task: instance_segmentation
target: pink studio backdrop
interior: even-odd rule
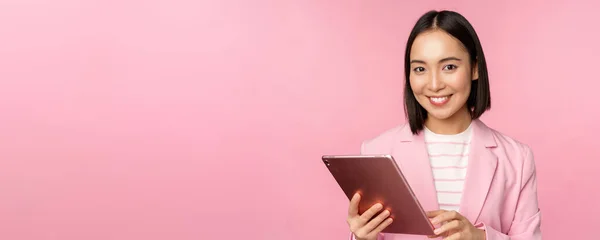
[[[490,125],[531,145],[535,152],[539,177],[539,193],[545,239],[583,239],[598,225],[600,194],[592,184],[600,182],[600,150],[597,146],[600,116],[598,108],[600,38],[596,21],[599,4],[590,2],[508,1],[316,1],[210,1],[159,0],[145,1],[3,0],[0,5],[0,239],[14,240],[199,239],[343,239],[348,236],[345,220],[347,201],[320,161],[321,154],[357,153],[361,141],[403,121],[401,96],[402,82],[402,57],[409,30],[418,16],[427,10],[448,8],[460,11],[473,22],[483,42],[491,74],[494,109],[482,118]]]

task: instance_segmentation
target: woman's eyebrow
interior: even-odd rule
[[[458,61],[463,61],[459,58],[455,57],[447,57],[442,59],[438,62],[440,63],[448,61],[453,61],[451,60]],[[416,59],[412,59],[410,63],[412,64],[414,63],[418,63],[425,64],[426,62],[422,60]]]

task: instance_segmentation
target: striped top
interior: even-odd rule
[[[463,188],[466,175],[469,156],[470,145],[472,134],[472,128],[470,125],[466,130],[461,133],[454,135],[448,135],[436,134],[425,127],[424,135],[436,189],[438,201],[441,209],[459,211]]]

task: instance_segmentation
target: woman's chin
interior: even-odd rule
[[[452,115],[453,114],[441,113],[429,113],[428,116],[429,118],[433,118],[437,120],[445,120],[449,119]]]
[[[428,117],[434,118],[438,120],[445,120],[449,119],[458,112],[456,110],[454,111],[450,108],[446,108],[444,109],[431,109],[431,111],[428,111]]]
[[[433,109],[430,111],[428,111],[428,118],[434,118],[434,119],[443,121],[452,119],[459,120],[457,119],[469,118],[470,120],[470,115],[468,111],[461,111],[461,109],[456,109],[449,108],[445,109]]]

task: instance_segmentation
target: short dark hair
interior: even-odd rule
[[[491,98],[486,61],[480,41],[474,29],[467,19],[457,12],[449,11],[429,11],[419,18],[411,32],[406,45],[404,64],[405,71],[404,108],[412,133],[416,135],[419,131],[423,130],[425,121],[427,117],[427,112],[417,101],[410,85],[410,55],[412,46],[415,39],[420,33],[430,30],[439,29],[444,31],[460,41],[469,53],[471,64],[477,63],[478,71],[478,79],[472,82],[471,90],[467,102],[467,108],[469,109],[472,119],[477,119],[486,111],[491,108]]]

